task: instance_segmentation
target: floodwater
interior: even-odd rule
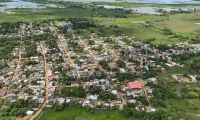
[[[52,7],[56,7],[56,5],[50,4],[46,5],[48,4],[39,4],[30,2],[26,2],[19,0],[14,0],[11,2],[1,2],[0,5],[0,10],[2,7],[2,9],[17,8],[41,8]]]
[[[118,1],[125,1],[129,2],[142,3],[149,3],[164,4],[181,4],[185,3],[183,4],[196,3],[200,3],[200,1],[190,0],[62,0],[65,1],[69,1],[84,2],[98,2],[96,1],[100,2],[98,1],[104,1],[105,3],[105,1],[109,2]]]
[[[102,7],[108,9],[124,9],[124,7],[117,6],[107,5],[97,5],[98,7]]]
[[[57,7],[56,5],[52,4],[41,4],[30,2],[26,2],[19,0],[14,0],[11,2],[0,2],[0,9],[18,8],[40,8],[53,7]],[[128,2],[143,3],[149,3],[166,4],[181,4],[185,3],[183,4],[194,3],[200,3],[200,1],[188,0],[123,0]],[[118,0],[62,0],[65,1],[70,1],[83,2],[87,2],[104,1],[111,2],[116,1],[120,1]],[[104,6],[108,8],[113,8],[113,6]]]
[[[200,1],[188,0],[125,0],[129,2],[144,3],[149,3],[164,4],[181,4],[196,3],[200,3]]]

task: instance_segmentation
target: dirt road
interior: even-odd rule
[[[45,99],[42,105],[39,109],[29,120],[36,120],[36,118],[38,118],[45,107],[47,103],[48,99],[49,90],[49,86],[48,73],[48,67],[46,57],[46,53],[45,52],[43,43],[40,44],[41,48],[41,52],[43,56],[44,62],[45,77],[45,91],[46,89]]]

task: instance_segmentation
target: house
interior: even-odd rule
[[[73,81],[75,82],[71,82],[71,87],[78,87],[79,86],[79,82],[77,81]]]
[[[139,81],[135,81],[133,82],[129,82],[127,86],[127,88],[135,90],[139,90],[142,89],[142,83]]]
[[[146,112],[155,112],[156,110],[157,109],[150,107],[152,106],[148,106],[144,109],[146,109]]]
[[[112,103],[105,103],[103,104],[104,108],[113,108],[114,106],[114,104]]]
[[[59,104],[63,104],[65,102],[65,98],[58,98],[57,101]]]
[[[113,90],[110,92],[114,95],[117,95],[118,94],[117,90]]]
[[[65,99],[67,100],[64,102],[69,103],[72,101],[70,99]]]
[[[48,75],[48,79],[52,80],[53,79],[57,79],[59,77],[55,75]]]
[[[38,98],[38,103],[42,104],[44,102],[45,98]]]
[[[99,95],[90,95],[88,98],[92,100],[97,100],[98,96]]]
[[[154,84],[157,83],[157,78],[148,78],[146,81],[154,83]]]
[[[82,107],[86,107],[93,108],[95,107],[94,103],[90,102],[92,101],[87,100],[82,103]]]
[[[26,115],[30,116],[31,115],[35,112],[34,111],[28,110],[26,113]]]
[[[134,99],[131,99],[127,101],[129,102],[127,103],[134,104],[136,103],[136,100]]]

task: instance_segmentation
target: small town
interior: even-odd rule
[[[200,120],[200,13],[200,0],[0,0],[0,120]]]
[[[159,46],[153,45],[143,42],[136,41],[134,37],[129,37],[123,34],[116,36],[101,36],[94,33],[87,36],[80,35],[77,27],[83,27],[94,26],[86,19],[59,19],[57,20],[45,21],[41,23],[19,23],[14,32],[2,33],[0,36],[9,38],[16,36],[18,40],[13,44],[10,56],[4,55],[10,59],[1,59],[0,63],[0,97],[9,103],[6,104],[23,106],[23,109],[16,110],[14,114],[19,117],[18,120],[34,120],[39,117],[43,110],[47,108],[53,108],[57,110],[62,110],[65,106],[72,105],[83,107],[85,109],[104,109],[108,110],[117,109],[122,112],[126,106],[131,106],[135,111],[149,113],[157,111],[157,107],[152,104],[152,101],[155,97],[155,86],[158,86],[157,73],[163,73],[171,68],[184,68],[185,64],[180,61],[186,57],[196,56],[200,54],[200,44],[195,44],[186,42],[173,45]],[[200,81],[200,76],[194,73],[182,74],[176,74],[170,73],[171,78],[174,82],[187,83],[196,83]],[[7,110],[5,103],[5,111]]]

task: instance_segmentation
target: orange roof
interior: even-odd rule
[[[136,81],[132,82],[129,82],[127,86],[128,88],[133,89],[142,89],[142,85],[140,81]]]
[[[49,75],[48,78],[50,79],[54,79],[59,77],[55,75],[54,75]]]

